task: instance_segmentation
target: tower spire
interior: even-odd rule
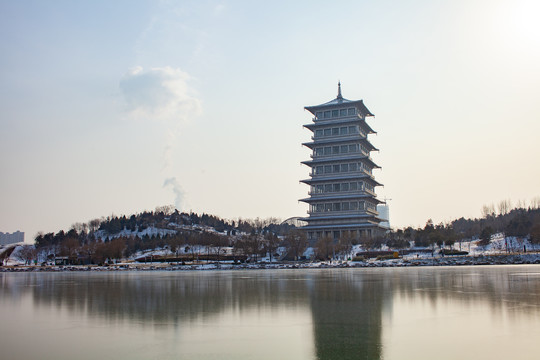
[[[338,92],[337,99],[341,99],[343,98],[341,92],[341,84],[339,80],[338,82]]]

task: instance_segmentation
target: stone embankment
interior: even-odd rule
[[[399,259],[395,259],[380,261],[375,261],[352,263],[351,266],[358,267],[397,267],[420,266],[450,266],[495,265],[526,264],[540,264],[540,254],[536,253],[534,254],[493,255],[469,256],[460,256],[430,257]]]
[[[156,270],[177,271],[202,270],[238,270],[261,269],[297,269],[302,268],[306,269],[325,268],[360,268],[393,267],[434,266],[460,266],[493,265],[532,264],[540,264],[540,253],[532,254],[493,255],[471,256],[453,256],[437,257],[401,258],[385,260],[349,261],[317,262],[301,262],[241,264],[221,263],[189,264],[184,265],[160,263],[126,263],[104,266],[4,266],[0,266],[0,272],[57,272],[80,271],[152,271]]]

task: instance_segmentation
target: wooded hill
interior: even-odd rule
[[[458,241],[476,239],[480,239],[483,244],[488,244],[493,234],[498,233],[523,238],[528,237],[531,243],[540,243],[540,208],[532,207],[508,209],[496,214],[492,207],[484,207],[484,217],[477,219],[458,219],[446,224],[434,224],[430,219],[422,229],[409,227],[389,232],[383,236],[359,239],[346,235],[342,239],[334,240],[326,238],[320,240],[315,244],[308,244],[303,233],[292,225],[282,224],[277,218],[263,219],[246,219],[228,220],[212,215],[180,212],[170,207],[163,207],[128,216],[113,216],[92,220],[87,223],[76,223],[66,232],[62,230],[57,233],[38,234],[35,239],[34,253],[40,253],[40,260],[53,254],[93,263],[101,263],[108,259],[128,258],[139,252],[157,249],[165,249],[172,254],[192,252],[193,256],[205,249],[208,253],[210,248],[219,250],[231,246],[237,254],[257,259],[263,256],[276,256],[275,250],[279,247],[286,247],[290,258],[300,258],[307,245],[313,246],[318,257],[325,258],[331,254],[346,253],[352,245],[361,244],[367,249],[378,249],[385,245],[391,249],[406,249],[412,247],[448,247]],[[30,252],[28,257],[34,256]]]

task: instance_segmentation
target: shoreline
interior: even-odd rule
[[[0,266],[0,272],[84,272],[107,271],[194,271],[217,270],[260,270],[299,269],[321,269],[344,268],[380,268],[387,267],[464,266],[540,264],[540,252],[530,254],[509,254],[466,256],[455,256],[412,258],[401,258],[384,260],[352,261],[314,262],[284,262],[245,264],[219,263],[190,264],[148,263],[121,263],[101,266],[97,265],[51,265],[47,266],[33,265],[22,265]]]

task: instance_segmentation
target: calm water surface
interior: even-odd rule
[[[7,359],[270,359],[538,359],[540,334],[540,265],[519,266],[432,268],[228,271],[72,273],[0,273],[0,359]]]

